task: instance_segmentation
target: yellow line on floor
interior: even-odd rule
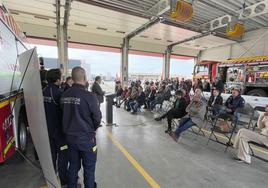
[[[114,144],[125,156],[129,161],[136,169],[144,178],[149,184],[152,188],[160,188],[160,185],[146,172],[143,168],[129,153],[121,144],[117,141],[107,129],[105,129],[105,131],[110,139]]]
[[[256,146],[251,146],[253,150],[255,150],[266,155],[268,155],[268,151],[266,151]],[[215,133],[217,136],[225,140],[229,140],[227,138],[219,134]],[[212,132],[204,129],[201,130],[205,132],[208,134],[209,134]]]

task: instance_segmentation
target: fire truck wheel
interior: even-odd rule
[[[267,94],[264,90],[260,89],[252,89],[254,90],[250,90],[247,94],[253,96],[267,97]]]
[[[18,131],[18,148],[21,152],[25,153],[27,149],[28,139],[27,121],[27,118],[24,116],[26,115],[20,114],[19,120]]]

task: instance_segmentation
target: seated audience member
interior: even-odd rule
[[[118,84],[116,88],[116,96],[115,100],[116,98],[115,105],[118,106],[123,98],[123,92],[124,92],[121,84]]]
[[[239,108],[243,108],[245,104],[245,101],[243,97],[241,96],[240,91],[238,88],[233,88],[232,93],[232,94],[227,100],[225,103],[225,107],[226,107],[224,111],[229,114],[232,114],[237,115],[233,113]]]
[[[208,101],[208,105],[207,105],[210,110],[212,111],[213,115],[215,115],[219,114],[220,110],[220,106],[224,105],[223,104],[223,99],[221,95],[220,94],[219,90],[215,89],[213,89],[213,91]]]
[[[119,81],[115,81],[115,94],[117,91],[120,84],[121,86],[121,82]]]
[[[201,89],[196,89],[195,94],[192,100],[188,106],[187,105],[186,111],[188,114],[180,120],[180,122],[179,127],[175,130],[176,131],[171,133],[171,137],[177,142],[178,138],[179,138],[181,133],[186,130],[192,127],[194,124],[199,125],[204,123],[204,121],[206,110],[206,101],[204,97],[202,97],[202,93]]]
[[[149,81],[146,81],[144,84],[144,92],[146,97],[148,97],[148,96],[150,93],[150,85]]]
[[[203,91],[206,92],[210,92],[211,88],[210,89],[210,84],[209,80],[204,80],[203,85]]]
[[[147,98],[146,96],[145,105],[144,109],[150,109],[150,103],[155,100],[155,98],[156,90],[154,86],[151,86],[150,88],[150,92],[148,96]]]
[[[191,100],[190,97],[189,92],[188,92],[185,90],[183,90],[183,97],[186,101],[186,104],[189,105]]]
[[[221,78],[220,77],[216,77],[215,80],[214,86],[215,86],[217,90],[219,90],[220,93],[223,93],[224,91],[224,84]]]
[[[129,103],[133,101],[137,98],[138,94],[138,88],[137,86],[138,84],[134,82],[132,82],[131,85],[131,93],[127,100],[126,100],[125,104],[125,108],[128,112],[129,111],[131,110],[129,104]]]
[[[203,85],[201,80],[200,79],[196,79],[194,82],[193,89],[194,93],[196,89],[201,89],[202,92],[203,88]]]
[[[150,105],[150,109],[153,110],[157,104],[161,104],[162,106],[162,104],[165,100],[169,100],[171,96],[171,94],[170,87],[168,86],[164,86],[164,88],[163,92],[161,92],[159,96],[153,101],[152,101]]]
[[[155,95],[154,100],[149,103],[149,108],[152,109],[155,107],[155,103],[157,103],[157,102],[163,94],[166,87],[165,85],[161,85],[161,86],[158,90],[156,85],[156,91]]]
[[[135,100],[135,101],[129,103],[130,109],[131,109],[131,113],[133,113],[133,114],[137,112],[138,108],[140,108],[143,104],[144,106],[145,100],[145,93],[143,92],[143,88],[140,86],[139,85],[138,91],[138,95],[136,99]]]
[[[239,130],[237,134],[233,145],[235,147],[234,148],[238,149],[237,156],[236,160],[239,162],[244,162],[248,164],[252,163],[251,162],[250,150],[249,146],[249,142],[254,142],[258,144],[264,145],[268,147],[268,104],[265,109],[265,113],[261,113],[261,115],[259,117],[257,124],[257,126],[260,131],[258,132],[254,132],[250,130],[246,129],[243,128]]]
[[[183,96],[183,92],[179,90],[175,92],[175,94],[176,100],[174,104],[174,107],[167,112],[167,113],[160,117],[154,119],[157,121],[159,121],[165,118],[167,118],[168,125],[168,129],[164,132],[169,133],[171,132],[171,127],[172,119],[177,118],[181,118],[186,115],[186,111],[185,111],[187,106],[185,98]]]
[[[162,89],[161,88],[161,87],[158,81],[155,82],[155,87],[157,91]]]
[[[121,100],[120,103],[117,104],[116,107],[119,108],[121,107],[121,103],[122,105],[128,98],[131,94],[131,88],[129,88],[126,86],[123,91],[122,95],[121,96],[122,100],[121,98],[122,102]]]

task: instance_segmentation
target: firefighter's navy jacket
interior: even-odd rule
[[[77,84],[73,84],[73,86],[65,92],[63,94],[61,99],[61,103],[63,114],[63,130],[66,136],[67,141],[70,143],[83,143],[95,138],[95,132],[100,125],[101,119],[101,113],[96,95],[86,90],[85,86]]]
[[[43,90],[43,92],[44,104],[46,116],[48,131],[49,135],[51,138],[55,138],[59,137],[62,133],[61,113],[60,104],[60,100],[62,93],[59,87],[59,86],[49,83]]]

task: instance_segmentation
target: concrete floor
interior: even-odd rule
[[[181,137],[177,144],[168,135],[164,133],[166,122],[155,122],[151,113],[147,112],[137,115],[132,115],[126,112],[122,109],[114,109],[114,121],[119,125],[116,127],[103,127],[98,130],[97,138],[98,140],[98,159],[96,173],[96,179],[99,188],[147,188],[151,187],[142,175],[136,169],[108,136],[106,130],[110,131],[113,136],[141,166],[162,188],[175,188],[179,187],[184,188],[218,188],[262,188],[267,187],[268,169],[268,164],[257,159],[253,159],[251,165],[248,165],[235,162],[232,158],[234,153],[234,149],[230,149],[226,154],[223,146],[212,142],[207,146],[207,138],[200,136],[196,139],[196,135],[188,131]],[[15,155],[11,160],[0,166],[0,185],[6,188],[37,188],[45,184],[43,179],[38,171]],[[31,153],[30,157],[33,158]]]

